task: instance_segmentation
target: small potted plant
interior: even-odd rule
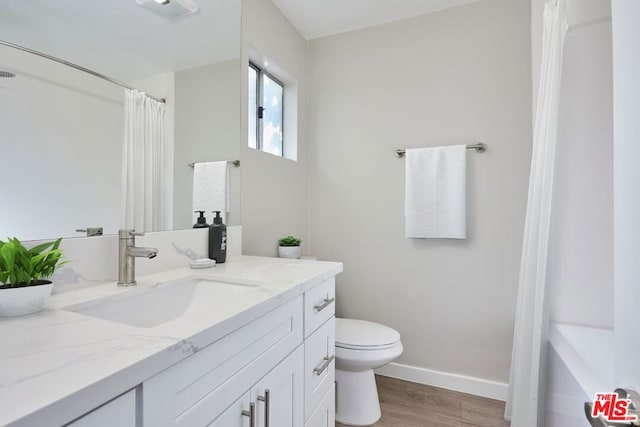
[[[34,313],[43,309],[52,291],[52,282],[47,279],[67,261],[61,261],[62,251],[59,247],[62,239],[41,244],[28,250],[16,237],[5,242],[0,240],[0,316],[17,316]]]
[[[296,259],[300,258],[301,253],[301,249],[300,245],[302,240],[293,236],[289,235],[280,239],[279,242],[278,253],[279,257],[283,258],[287,258]]]

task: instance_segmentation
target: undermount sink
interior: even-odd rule
[[[201,301],[206,298],[210,300],[212,305],[229,303],[231,299],[236,298],[249,291],[256,288],[256,285],[235,283],[204,278],[191,277],[158,283],[148,288],[134,289],[115,295],[96,299],[66,307],[64,310],[132,326],[146,328],[157,326],[175,319],[187,313],[195,300]]]

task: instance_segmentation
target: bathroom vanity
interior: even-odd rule
[[[0,320],[0,425],[36,427],[57,425],[84,426],[160,427],[165,426],[334,427],[334,401],[335,276],[343,269],[340,263],[241,256],[203,272],[184,268],[138,278],[138,286],[127,289],[119,288],[113,283],[55,295],[48,310],[31,316]]]

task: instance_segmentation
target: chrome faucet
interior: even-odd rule
[[[155,248],[135,247],[135,236],[144,236],[144,233],[137,233],[133,230],[124,229],[119,231],[119,271],[118,286],[124,287],[136,285],[135,274],[135,257],[145,257],[151,259],[156,257],[158,250]]]

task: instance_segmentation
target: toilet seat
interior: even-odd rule
[[[400,340],[400,334],[395,330],[386,326],[372,322],[353,319],[344,319],[336,318],[336,329],[335,346],[340,348],[363,351],[372,350],[376,351],[396,347]]]

